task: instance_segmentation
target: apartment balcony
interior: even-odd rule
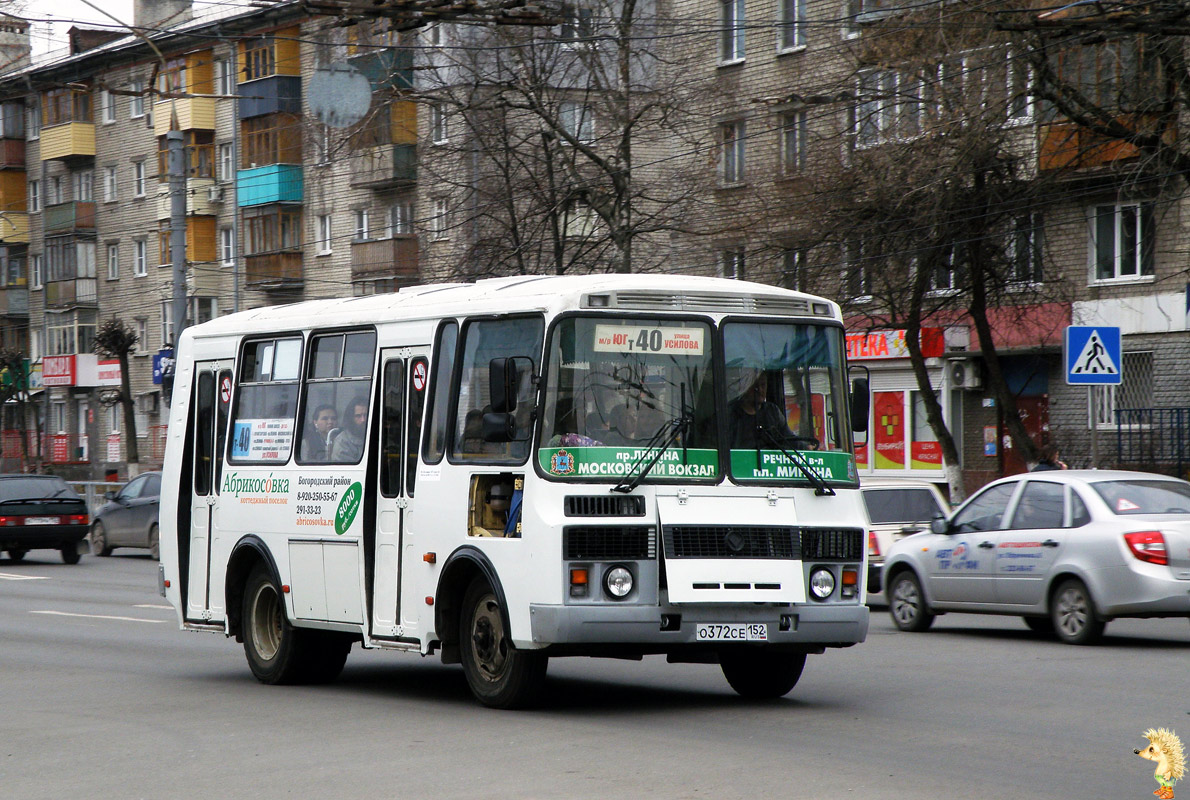
[[[352,186],[376,189],[387,189],[415,183],[417,176],[417,154],[415,145],[407,144],[392,144],[372,147],[352,153],[351,158],[350,182]]]
[[[172,115],[176,113],[178,125],[176,129],[182,131],[193,130],[215,130],[215,99],[208,97],[194,97],[183,99],[168,99],[155,102],[153,108],[154,135],[158,137],[166,135],[171,129]]]
[[[95,142],[95,124],[90,122],[67,122],[42,129],[40,140],[40,156],[42,161],[55,160],[74,161],[84,159],[93,159],[96,151]]]
[[[224,191],[224,187],[211,178],[190,178],[186,184],[186,216],[196,215],[215,216],[222,207],[225,195],[230,193]],[[161,184],[158,189],[157,200],[157,221],[170,219],[172,212],[172,200],[169,184]]]
[[[0,317],[18,317],[27,318],[29,314],[29,295],[27,287],[0,287]]]
[[[28,214],[23,211],[2,211],[0,215],[0,242],[7,244],[30,244],[29,220]]]
[[[45,300],[47,307],[62,307],[82,305],[95,306],[97,302],[97,283],[95,278],[75,278],[66,280],[48,281],[45,285]]]
[[[45,207],[43,218],[44,230],[46,234],[75,232],[80,231],[94,231],[96,225],[95,202],[71,201]]]
[[[246,287],[250,288],[275,291],[300,289],[303,284],[303,257],[301,251],[278,251],[276,252],[245,256]]]
[[[13,139],[5,138],[0,140],[0,168],[25,169],[26,165],[26,148],[24,139]]]
[[[351,243],[352,269],[352,280],[368,280],[394,278],[398,285],[414,285],[419,281],[419,257],[418,240],[415,234],[397,236],[387,239],[356,241]]]
[[[1097,134],[1073,123],[1065,122],[1057,122],[1039,126],[1038,166],[1040,170],[1081,169],[1110,166],[1115,163],[1136,158],[1140,155],[1140,151],[1130,143]],[[1119,117],[1114,121],[1128,128],[1152,134],[1157,134],[1159,122],[1156,117],[1149,115],[1133,115],[1128,117]],[[1173,126],[1168,126],[1162,135],[1163,140],[1170,145],[1177,141],[1177,133]]]
[[[290,164],[274,164],[237,171],[237,206],[242,207],[273,203],[300,203],[303,199],[303,179],[302,166]]]
[[[238,104],[238,118],[242,120],[274,113],[301,114],[301,77],[275,75],[240,84],[236,89],[240,98]]]
[[[369,80],[374,91],[389,89],[411,89],[413,85],[413,65],[412,50],[407,48],[390,48],[369,52],[349,59],[349,63]]]

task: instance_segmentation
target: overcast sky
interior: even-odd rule
[[[25,16],[35,20],[53,20],[52,23],[35,21],[31,32],[33,49],[36,54],[67,47],[67,31],[75,24],[107,28],[115,25],[112,19],[78,0],[27,0]],[[129,25],[132,21],[132,0],[90,0],[95,4]],[[7,4],[0,2],[0,10]]]

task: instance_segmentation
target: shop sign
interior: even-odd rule
[[[873,360],[909,358],[909,353],[905,338],[907,332],[901,328],[897,330],[882,330],[859,333],[849,333],[846,337],[848,360]],[[939,328],[922,328],[920,337],[923,356],[927,358],[942,356],[944,349],[943,329]]]
[[[42,382],[44,386],[76,386],[76,355],[59,355],[57,356],[44,356],[43,364]]]

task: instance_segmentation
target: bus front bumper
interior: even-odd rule
[[[789,606],[725,605],[708,606],[554,605],[534,604],[530,606],[532,641],[535,646],[570,645],[640,645],[662,652],[685,647],[730,646],[730,641],[708,641],[700,636],[700,627],[762,623],[766,626],[767,643],[821,647],[843,647],[864,641],[868,632],[869,612],[867,607],[859,603],[807,604]],[[702,628],[703,637],[709,632]]]

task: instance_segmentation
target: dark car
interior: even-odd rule
[[[131,546],[149,549],[154,560],[159,558],[158,516],[161,472],[149,472],[141,475],[130,481],[118,491],[105,493],[106,502],[95,516],[91,531],[91,550],[94,555],[109,556],[114,548]]]
[[[76,564],[79,560],[79,543],[87,537],[89,517],[85,502],[61,477],[49,475],[10,474],[0,476],[0,548],[5,550],[13,561],[21,561],[29,550],[42,549],[55,549],[60,551],[63,561],[68,564]]]

